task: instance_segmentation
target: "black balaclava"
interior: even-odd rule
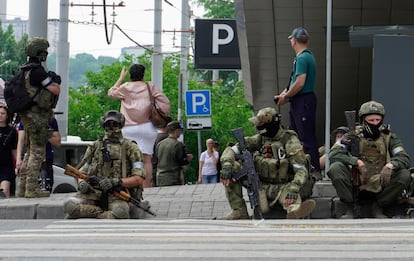
[[[383,120],[382,120],[376,125],[371,124],[363,120],[362,127],[363,125],[363,134],[365,138],[369,138],[375,140],[379,138],[381,133],[380,126],[381,128],[382,124]]]
[[[280,127],[280,124],[277,117],[275,117],[274,120],[268,123],[266,123],[260,126],[256,126],[256,128],[259,134],[265,137],[271,138],[275,136],[277,133]]]

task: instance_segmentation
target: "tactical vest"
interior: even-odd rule
[[[367,169],[368,178],[375,174],[379,174],[384,166],[389,160],[390,155],[389,154],[388,149],[390,134],[381,133],[380,137],[375,141],[371,139],[361,138],[360,141],[360,159],[364,162]]]
[[[118,143],[106,142],[102,140],[97,140],[94,145],[94,149],[91,151],[92,155],[85,155],[85,159],[89,158],[90,166],[88,172],[89,176],[95,175],[101,178],[122,178],[127,177],[127,173],[131,173],[131,166],[126,161],[125,148],[124,143]]]
[[[281,140],[275,141],[268,140],[264,142],[260,150],[253,154],[255,165],[256,170],[259,174],[260,180],[267,183],[277,184],[281,183],[285,183],[293,179],[293,174],[290,176],[288,175],[289,171],[289,161],[288,156],[286,152],[285,145],[291,134],[285,133]]]
[[[29,70],[25,72],[25,85],[30,96],[30,97],[34,97],[33,100],[35,103],[35,105],[33,109],[36,110],[36,107],[41,108],[39,109],[46,110],[53,109],[56,107],[58,100],[58,95],[55,95],[51,93],[51,92],[44,88],[41,89],[37,95],[35,95],[39,88],[30,84],[30,76],[31,70]]]

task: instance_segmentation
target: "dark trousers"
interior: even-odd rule
[[[318,146],[316,135],[316,112],[317,100],[316,96],[313,92],[311,93],[299,94],[294,96],[291,101],[289,114],[290,118],[290,129],[296,131],[299,139],[303,144],[305,153],[309,154],[311,157],[311,163],[315,170],[320,170]]]

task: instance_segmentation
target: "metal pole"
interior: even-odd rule
[[[325,136],[325,155],[326,159],[325,166],[325,176],[329,169],[329,161],[328,154],[330,150],[330,135],[331,129],[330,131],[331,117],[331,41],[332,19],[332,0],[327,0],[327,24],[326,29],[327,27],[326,34],[326,101]]]
[[[181,25],[182,29],[181,36],[181,43],[180,66],[180,72],[182,76],[182,83],[183,91],[187,91],[188,89],[188,73],[187,69],[188,63],[189,48],[190,26],[190,10],[188,2],[188,0],[182,0],[182,5],[181,10],[182,8]]]
[[[155,0],[154,3],[154,52],[152,55],[152,75],[151,80],[155,85],[158,89],[162,90],[163,63],[163,58],[161,44],[162,22],[162,0]]]
[[[28,32],[29,38],[36,37],[41,37],[45,39],[47,39],[47,29],[48,7],[48,0],[30,0],[29,5],[29,28]]]
[[[59,38],[57,44],[56,69],[57,73],[61,76],[62,81],[61,86],[61,90],[56,110],[58,112],[63,112],[63,114],[56,115],[56,119],[57,119],[62,140],[67,140],[68,126],[68,108],[69,86],[69,45],[68,39],[69,5],[69,0],[60,0],[60,10],[59,33]]]

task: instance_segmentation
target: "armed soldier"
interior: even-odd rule
[[[119,112],[111,110],[105,113],[101,120],[101,126],[105,129],[105,134],[103,138],[96,141],[88,147],[82,160],[78,165],[81,171],[85,172],[88,176],[88,181],[81,179],[78,180],[78,192],[74,198],[71,198],[64,203],[64,210],[67,214],[67,218],[80,218],[82,217],[106,219],[125,219],[130,218],[130,205],[125,201],[114,196],[112,192],[117,192],[124,191],[130,194],[135,199],[140,200],[145,173],[143,166],[143,155],[136,143],[131,140],[123,138],[121,130],[125,122],[124,116]]]
[[[401,196],[404,190],[408,190],[411,182],[411,177],[409,172],[410,160],[408,153],[404,150],[403,145],[397,135],[391,132],[389,126],[383,123],[385,112],[383,105],[375,101],[370,101],[361,105],[358,115],[360,124],[348,133],[340,140],[335,143],[330,152],[329,157],[331,164],[328,174],[332,182],[341,201],[345,203],[347,207],[347,212],[340,218],[357,218],[364,212],[373,217],[380,218],[387,218],[382,209],[390,207],[395,204]],[[362,209],[366,204],[360,206],[356,209],[354,205],[359,205],[362,200],[370,202],[368,205],[369,209]],[[353,166],[359,175],[359,180],[353,180],[352,169]],[[358,156],[353,156],[351,152],[354,149],[359,150]],[[353,184],[361,184],[357,190],[353,190]],[[358,142],[349,142],[356,137]],[[351,148],[353,143],[356,148]],[[354,194],[358,195],[357,199]]]
[[[25,85],[28,92],[34,101],[34,105],[26,111],[19,113],[21,120],[25,126],[28,139],[27,152],[26,157],[28,157],[27,164],[23,164],[19,174],[19,194],[27,198],[42,197],[48,197],[51,193],[40,189],[38,181],[41,167],[45,153],[45,144],[52,135],[53,131],[49,129],[48,122],[53,116],[53,110],[57,103],[60,92],[61,77],[52,71],[46,72],[41,63],[47,60],[49,43],[46,39],[35,37],[28,41],[25,51],[30,60],[21,67],[25,74],[26,81]]]
[[[261,210],[265,213],[271,208],[275,207],[279,203],[287,213],[287,218],[292,219],[297,219],[307,217],[314,209],[316,204],[314,200],[307,200],[302,202],[302,200],[309,197],[312,191],[313,182],[310,178],[309,174],[310,162],[308,157],[304,153],[302,145],[294,132],[284,130],[280,124],[280,118],[275,108],[268,107],[260,110],[255,117],[250,118],[249,121],[255,125],[258,132],[256,135],[244,138],[247,149],[253,154],[254,164],[260,180],[259,198]],[[235,179],[243,164],[236,159],[238,154],[240,154],[240,142],[234,146],[226,148],[223,153],[221,159],[222,166],[220,179],[225,188],[227,198],[231,207],[232,211],[223,218],[228,220],[241,219],[248,219],[249,217],[244,199],[242,193],[242,188],[247,178]]]

